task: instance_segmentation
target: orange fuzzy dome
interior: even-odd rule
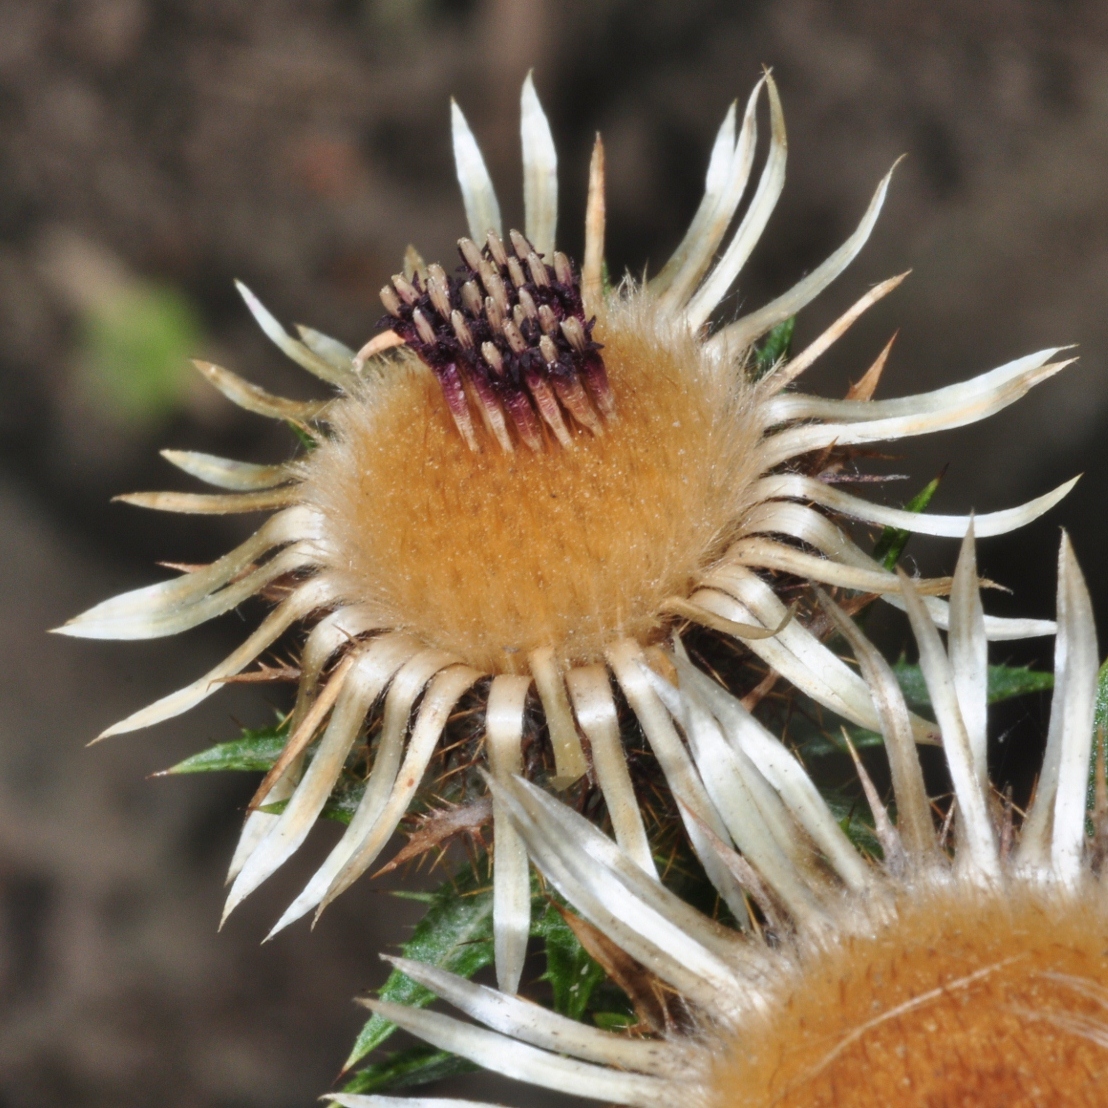
[[[901,1105],[1013,1108],[1018,1105],[1103,1105],[1108,1062],[1108,920],[1103,889],[1090,881],[1077,896],[1019,884],[997,896],[963,886],[903,896],[895,922],[870,935],[845,936],[832,948],[804,960],[795,983],[782,988],[764,1020],[743,1022],[741,1037],[708,1077],[711,1108],[770,1105],[780,1108],[884,1108]]]
[[[531,651],[552,646],[563,665],[601,661],[605,647],[622,635],[647,643],[663,634],[662,606],[668,597],[688,595],[691,584],[734,539],[757,468],[761,430],[750,397],[754,390],[741,376],[715,372],[691,332],[676,326],[659,327],[645,294],[612,308],[596,328],[618,413],[600,437],[577,427],[572,449],[502,452],[488,435],[480,452],[471,452],[457,432],[434,376],[411,355],[394,361],[360,394],[335,404],[329,416],[335,435],[313,452],[305,468],[304,497],[328,521],[321,568],[346,604],[362,606],[382,625],[402,629],[486,672],[525,672]]]

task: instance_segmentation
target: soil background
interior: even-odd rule
[[[272,718],[284,691],[234,688],[167,726],[85,749],[102,727],[203,672],[239,638],[250,610],[171,641],[98,645],[46,636],[45,630],[109,594],[156,579],[155,561],[206,562],[243,535],[251,521],[168,517],[108,503],[116,492],[187,485],[156,454],[165,445],[273,462],[290,454],[288,434],[205,394],[185,364],[128,408],[104,402],[128,382],[104,383],[102,327],[129,294],[167,302],[195,350],[276,391],[308,396],[312,385],[259,335],[231,283],[242,277],[282,320],[307,322],[357,347],[382,315],[376,294],[410,242],[449,265],[464,221],[449,150],[449,96],[457,96],[482,144],[510,224],[521,220],[517,90],[531,66],[560,150],[561,245],[579,257],[588,155],[597,129],[608,144],[609,262],[613,274],[663,262],[696,207],[712,136],[732,98],[745,97],[764,64],[773,66],[786,109],[791,157],[785,194],[728,310],[772,298],[828,254],[853,228],[881,175],[903,153],[884,214],[866,251],[798,324],[799,348],[877,280],[912,267],[910,280],[866,318],[812,374],[811,389],[839,395],[899,328],[881,396],[938,387],[1043,347],[1077,343],[1081,362],[996,419],[911,445],[894,464],[913,479],[881,494],[897,504],[949,462],[935,511],[993,510],[1039,494],[1080,470],[1086,475],[1065,504],[1017,537],[983,543],[982,572],[1015,590],[992,610],[1050,615],[1059,524],[1070,529],[1108,627],[1104,496],[1108,456],[1108,8],[1091,0],[780,0],[770,2],[620,0],[1,0],[0,43],[0,1068],[1,1108],[306,1106],[331,1085],[362,1018],[350,998],[384,979],[375,951],[402,936],[412,913],[366,880],[339,901],[313,932],[299,925],[264,947],[258,941],[327,847],[327,829],[217,933],[223,874],[253,782],[232,778],[146,779],[182,756]],[[1004,717],[1000,770],[1017,776],[1038,735],[1039,707],[1024,704]],[[909,550],[925,570],[953,563],[950,544],[915,543]],[[1049,642],[999,648],[993,658],[1050,662]]]

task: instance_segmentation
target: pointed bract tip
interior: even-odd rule
[[[784,114],[778,89],[769,71],[766,71],[765,81],[770,103],[771,128],[774,141],[783,151],[787,151],[788,145]]]
[[[234,281],[235,288],[251,310],[253,311],[255,307],[264,309],[257,297],[247,285],[237,277]]]
[[[218,933],[222,930],[230,915],[238,904],[238,900],[232,901],[231,896],[229,896],[221,915],[217,930]],[[231,894],[233,897],[233,888]]]
[[[902,162],[908,158],[908,153],[904,152],[895,159],[886,176],[886,178],[891,178],[892,175]]]

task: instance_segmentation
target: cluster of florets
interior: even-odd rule
[[[487,428],[506,453],[514,449],[508,420],[522,442],[538,453],[546,446],[543,424],[563,447],[573,447],[573,433],[563,414],[596,436],[603,433],[604,422],[614,419],[614,405],[598,343],[591,338],[595,320],[585,318],[578,275],[566,254],[555,251],[551,268],[519,231],[509,232],[514,254],[509,254],[499,236],[490,231],[484,249],[467,237],[458,241],[462,264],[452,277],[438,264],[428,266],[425,274],[397,275],[380,293],[389,315],[386,322],[435,374],[460,433],[474,452],[480,448],[468,401],[473,400]]]

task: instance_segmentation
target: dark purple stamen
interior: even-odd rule
[[[544,448],[543,423],[563,447],[574,443],[562,411],[597,436],[603,433],[603,421],[614,419],[614,403],[598,344],[591,339],[595,319],[585,320],[579,278],[566,254],[555,253],[552,267],[547,265],[521,233],[511,231],[513,257],[493,232],[482,250],[469,238],[458,240],[462,263],[455,276],[447,275],[440,265],[429,266],[425,276],[397,277],[380,294],[389,315],[381,324],[392,328],[435,373],[457,427],[472,450],[479,448],[469,404],[474,401],[486,426],[506,452],[513,449],[508,420],[521,441],[537,453]]]

